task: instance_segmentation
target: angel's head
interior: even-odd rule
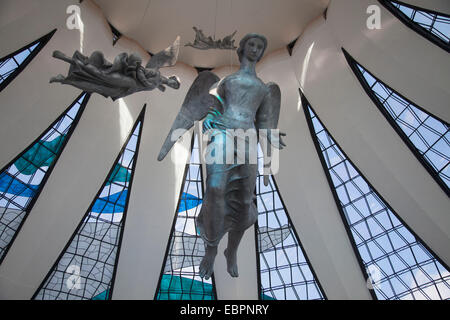
[[[137,53],[133,53],[129,55],[128,60],[128,65],[133,67],[136,66],[141,65],[142,61],[142,58]]]
[[[267,48],[267,39],[262,35],[254,33],[251,33],[244,36],[240,42],[239,49],[238,47],[237,52],[238,56],[241,63],[244,55],[248,60],[258,62],[263,57],[265,49]]]

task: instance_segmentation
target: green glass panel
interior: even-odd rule
[[[40,141],[36,143],[21,157],[14,163],[16,167],[22,174],[27,175],[31,175],[35,173],[40,167],[46,167],[51,165],[54,159],[59,152],[66,135],[62,135],[51,141]]]
[[[91,299],[92,300],[108,300],[109,293],[109,289],[107,290],[106,290],[96,296]]]
[[[211,284],[192,279],[187,278],[178,276],[174,276],[165,274],[162,278],[161,282],[159,295],[158,300],[214,300],[213,287]]]
[[[277,300],[265,294],[262,294],[261,296],[261,300]]]
[[[120,165],[121,164],[116,164],[116,165],[108,181],[108,184],[110,184],[114,182],[129,182],[131,175],[130,171],[126,168]]]

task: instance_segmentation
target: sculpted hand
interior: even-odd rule
[[[276,148],[281,150],[282,149],[287,146],[284,142],[282,138],[286,136],[286,133],[280,132],[276,132],[275,134],[272,130],[270,134],[268,137],[268,139],[271,145]]]

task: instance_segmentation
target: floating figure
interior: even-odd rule
[[[199,121],[206,117],[203,128],[210,134],[208,149],[217,154],[222,154],[218,161],[206,162],[207,177],[205,194],[201,210],[196,220],[196,225],[205,244],[205,254],[200,264],[199,275],[207,279],[212,275],[218,245],[223,236],[228,232],[228,246],[224,253],[227,260],[227,270],[232,277],[238,277],[237,251],[244,232],[256,222],[258,213],[254,200],[254,195],[258,167],[256,159],[253,163],[250,158],[252,151],[256,155],[258,141],[267,146],[267,141],[276,148],[282,149],[285,145],[277,131],[281,100],[280,88],[274,83],[266,84],[256,76],[255,65],[262,58],[268,42],[264,36],[256,34],[248,34],[241,41],[237,52],[241,63],[240,70],[228,76],[221,81],[215,74],[209,71],[201,72],[192,85],[165,141],[158,157],[159,161],[163,160],[174,144],[182,135],[183,129],[188,130],[193,126],[195,121]],[[247,132],[255,131],[255,139],[235,135],[230,138],[230,133],[240,129]],[[235,139],[244,142],[245,148],[240,150],[234,142]],[[211,89],[217,89],[217,95],[210,94]],[[262,147],[265,158],[270,155]],[[231,155],[231,162],[226,158]],[[269,179],[265,179],[266,186]],[[228,145],[232,140],[232,146]]]
[[[173,45],[153,56],[144,68],[142,65],[142,59],[138,54],[134,53],[130,54],[124,53],[119,54],[115,59],[113,63],[108,62],[104,57],[103,53],[99,51],[93,52],[90,57],[85,56],[78,51],[74,52],[72,59],[59,51],[54,51],[53,57],[67,62],[71,65],[67,77],[59,75],[50,79],[50,83],[58,83],[71,85],[90,93],[97,93],[115,100],[137,92],[154,90],[156,88],[164,92],[167,86],[177,90],[181,84],[175,75],[168,78],[161,75],[159,69],[163,67],[169,67],[175,65],[178,58],[180,43],[180,39],[178,36]]]
[[[220,39],[216,41],[210,36],[206,37],[201,29],[199,29],[194,26],[193,28],[196,33],[194,43],[189,43],[184,46],[190,46],[197,49],[204,50],[215,49],[234,50],[238,48],[234,44],[235,40],[231,39],[236,35],[237,31],[230,35],[225,37],[223,40]]]

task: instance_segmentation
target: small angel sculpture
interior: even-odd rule
[[[167,78],[161,75],[159,69],[163,67],[174,66],[178,58],[180,43],[180,39],[178,36],[174,43],[168,48],[154,55],[144,68],[142,65],[142,58],[137,54],[132,54],[122,53],[117,56],[112,64],[104,58],[103,52],[97,51],[93,52],[90,57],[86,57],[77,50],[71,58],[58,51],[54,51],[53,57],[67,62],[71,65],[67,77],[59,75],[50,79],[50,83],[57,82],[74,86],[84,91],[91,93],[95,92],[106,97],[110,97],[114,100],[121,98],[140,91],[149,91],[157,88],[164,92],[166,85],[174,89],[178,89],[180,85],[178,78],[174,76]]]
[[[234,137],[229,137],[230,130],[237,129],[258,131],[260,144],[263,144],[265,138],[276,148],[282,149],[285,145],[277,131],[281,100],[280,88],[274,83],[266,84],[256,76],[255,65],[262,57],[267,46],[267,38],[258,34],[248,34],[240,42],[240,46],[237,51],[241,65],[239,71],[221,80],[213,73],[208,71],[201,72],[192,85],[165,141],[158,157],[159,161],[163,160],[174,144],[181,136],[183,129],[188,130],[193,126],[195,121],[199,121],[206,117],[203,129],[209,129],[210,137],[208,148],[212,147],[216,152],[222,151],[224,161],[206,163],[207,178],[205,194],[200,212],[196,222],[200,235],[205,243],[205,254],[200,264],[199,275],[207,279],[212,275],[218,245],[223,236],[228,232],[228,246],[224,253],[227,260],[227,270],[232,277],[238,277],[237,250],[245,231],[257,221],[258,212],[254,200],[254,195],[257,176],[258,165],[249,161],[249,154],[252,149],[256,151],[258,140],[251,143],[252,139],[242,138],[246,144],[245,153],[240,155],[234,143]],[[233,146],[231,152],[232,159],[231,164],[226,158],[229,140],[233,140]],[[218,91],[216,95],[209,94],[212,87]],[[261,135],[262,131],[266,132],[265,137]],[[268,179],[264,179],[267,186]]]
[[[188,43],[184,46],[189,46],[198,49],[202,50],[217,49],[222,49],[226,50],[229,49],[234,50],[238,48],[234,46],[235,39],[234,41],[233,38],[236,35],[237,31],[227,36],[223,39],[215,40],[210,36],[206,37],[201,29],[194,26],[193,28],[196,34],[195,38],[193,43]]]

